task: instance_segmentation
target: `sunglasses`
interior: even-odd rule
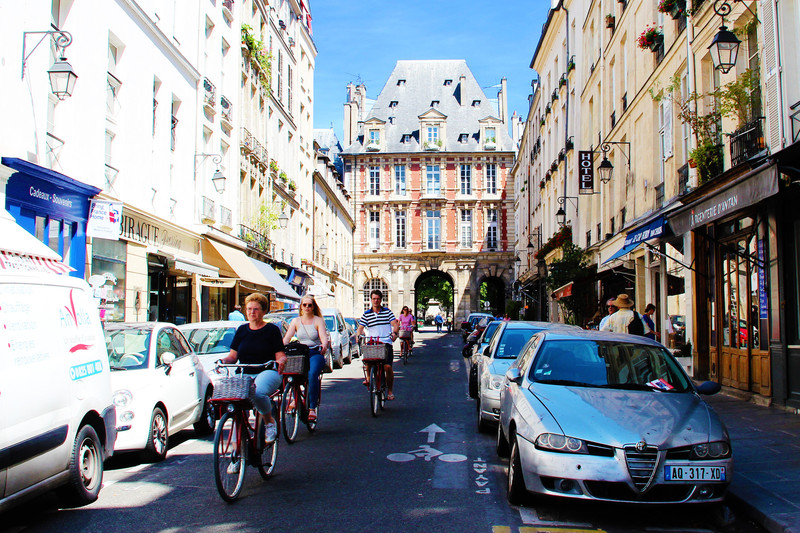
[[[313,304],[311,303],[304,303],[300,305],[303,307],[313,307]]]

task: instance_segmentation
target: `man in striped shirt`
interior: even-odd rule
[[[372,307],[366,310],[358,321],[357,338],[364,334],[367,340],[373,339],[384,344],[386,356],[384,363],[387,389],[387,400],[394,400],[393,387],[394,376],[392,367],[393,355],[393,349],[392,344],[397,338],[399,330],[399,322],[391,310],[382,306],[383,293],[376,289],[371,292],[370,296]]]

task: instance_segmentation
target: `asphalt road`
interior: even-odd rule
[[[476,433],[474,400],[469,400],[460,333],[438,334],[432,329],[419,334],[415,353],[407,366],[396,360],[396,400],[388,403],[376,419],[371,416],[360,360],[324,376],[318,431],[312,436],[302,426],[297,443],[289,446],[282,439],[274,477],[264,482],[254,469],[248,469],[244,491],[234,504],[225,504],[217,493],[213,479],[211,438],[196,439],[190,429],[173,438],[167,460],[156,464],[141,463],[136,455],[118,455],[109,460],[99,501],[82,509],[59,510],[54,496],[46,496],[0,516],[0,530],[14,532],[282,532],[420,532],[443,531],[507,533],[530,533],[550,531],[715,531],[741,533],[762,531],[748,522],[736,519],[726,507],[662,508],[588,504],[569,501],[532,500],[522,507],[510,507],[505,500],[505,463],[494,454],[494,436]]]

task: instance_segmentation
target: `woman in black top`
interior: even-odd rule
[[[277,435],[277,426],[271,412],[270,396],[278,390],[281,384],[281,371],[286,361],[283,341],[280,330],[276,325],[264,322],[263,318],[269,305],[266,297],[258,292],[250,295],[245,299],[245,310],[249,323],[238,328],[232,341],[229,355],[222,359],[223,363],[261,364],[274,360],[278,362],[278,370],[253,371],[245,370],[245,373],[257,374],[255,378],[256,393],[253,402],[257,410],[264,416],[266,423],[267,442],[274,441]]]

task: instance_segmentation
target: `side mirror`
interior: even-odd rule
[[[490,351],[490,347],[487,345],[483,352],[483,355],[487,357],[489,357],[491,353]]]
[[[173,364],[176,359],[176,355],[174,353],[170,352],[164,352],[161,358],[162,364],[169,366]]]
[[[706,381],[699,385],[697,388],[698,393],[705,395],[712,395],[717,393],[721,390],[721,386],[719,383],[711,381]]]
[[[506,372],[505,376],[508,381],[513,382],[519,385],[522,381],[522,376],[518,367],[511,367]]]

